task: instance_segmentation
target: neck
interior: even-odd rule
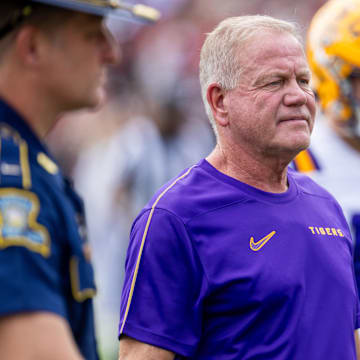
[[[59,113],[51,103],[46,93],[41,93],[38,86],[36,86],[36,79],[30,76],[32,75],[15,73],[11,70],[2,68],[0,71],[0,96],[21,115],[28,124],[40,138],[44,138],[45,136],[54,125],[58,117]]]
[[[206,158],[216,169],[225,174],[249,185],[267,192],[278,193],[284,192],[288,189],[287,176],[287,166],[290,160],[271,157],[267,158],[248,153],[244,150],[240,151],[237,149],[226,149],[218,144],[210,155]]]

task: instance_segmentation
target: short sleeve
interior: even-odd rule
[[[356,314],[355,325],[355,329],[360,329],[360,309],[359,298],[357,298],[356,309]]]
[[[136,220],[132,228],[126,262],[125,279],[121,302],[120,321],[120,335],[125,334],[140,341],[169,350],[184,356],[190,356],[194,351],[201,335],[203,299],[203,294],[206,290],[206,282],[201,264],[183,223],[177,216],[163,209],[155,209],[145,212]]]
[[[360,310],[359,293],[357,281],[355,269],[354,268],[353,274],[354,272],[354,284],[356,291],[356,299],[355,316],[355,329],[359,329],[360,327]]]
[[[357,294],[360,295],[359,293],[360,283],[360,215],[358,214],[357,214],[353,216],[352,220],[352,224],[354,232],[355,241],[354,254],[354,274],[356,282],[357,288]],[[356,329],[360,328],[360,309],[359,300],[358,298],[357,307],[356,328]]]
[[[46,204],[40,202],[39,197],[33,192],[15,188],[0,188],[0,284],[1,290],[0,315],[7,315],[21,312],[44,311],[53,312],[65,317],[65,308],[62,291],[63,281],[60,269],[62,265],[59,256],[59,246],[52,238],[53,230],[51,226],[54,208],[47,209]]]

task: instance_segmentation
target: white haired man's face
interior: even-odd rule
[[[231,143],[240,143],[253,151],[268,155],[283,152],[289,152],[296,153],[309,145],[316,110],[314,94],[310,87],[310,73],[302,47],[298,40],[289,33],[270,32],[264,33],[259,33],[249,42],[248,46],[239,53],[239,58],[244,66],[243,74],[239,85],[234,89],[227,92],[224,98],[224,103],[228,112],[229,130],[226,136],[231,136]]]

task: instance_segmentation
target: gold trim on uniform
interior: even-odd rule
[[[27,190],[31,188],[32,183],[31,182],[30,167],[29,163],[28,148],[27,144],[24,140],[20,140],[20,164],[22,171],[22,180],[23,188]]]
[[[57,174],[59,170],[57,164],[53,161],[44,153],[40,152],[39,154],[38,152],[37,159],[38,163],[48,172],[53,175]]]
[[[92,288],[87,288],[83,290],[80,290],[79,277],[79,261],[77,257],[78,256],[73,256],[70,260],[70,272],[71,286],[72,292],[74,299],[78,302],[83,302],[88,299],[93,298],[96,294],[96,290]]]

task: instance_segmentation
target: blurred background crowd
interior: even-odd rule
[[[131,223],[138,212],[150,198],[156,189],[184,168],[193,164],[209,153],[215,144],[215,140],[203,109],[198,78],[198,66],[200,49],[206,34],[220,21],[226,17],[250,14],[265,14],[296,22],[300,25],[305,39],[307,28],[312,17],[325,0],[305,0],[298,2],[287,0],[146,0],[142,2],[160,10],[163,18],[155,25],[147,26],[109,21],[110,28],[121,48],[121,62],[109,71],[108,97],[103,107],[94,112],[81,112],[68,115],[60,120],[47,139],[49,146],[63,167],[65,173],[74,180],[75,186],[84,199],[87,215],[89,238],[92,245],[98,292],[95,302],[96,319],[99,345],[103,360],[117,359],[118,342],[116,337],[119,317],[119,304],[126,251]]]

